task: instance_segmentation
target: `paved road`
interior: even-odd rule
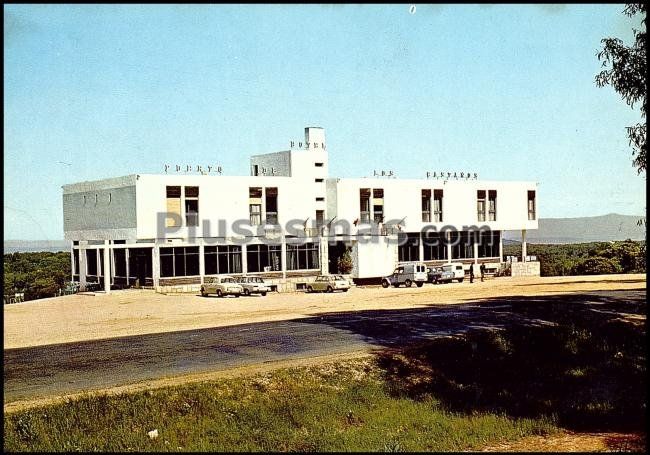
[[[123,385],[177,375],[214,371],[278,360],[284,360],[334,354],[383,347],[396,347],[439,336],[458,334],[477,328],[503,328],[516,324],[549,324],[544,317],[544,306],[552,304],[582,305],[589,311],[645,314],[645,290],[637,291],[604,291],[585,294],[571,294],[548,296],[496,298],[458,305],[433,305],[423,308],[332,313],[301,319],[176,332],[4,350],[4,393],[5,403]]]

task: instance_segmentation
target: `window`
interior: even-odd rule
[[[86,274],[88,275],[97,276],[97,249],[85,249],[86,255]]]
[[[266,206],[266,224],[278,224],[278,201],[277,203],[278,195],[278,188],[265,188]]]
[[[199,203],[198,199],[199,195],[199,187],[189,186],[184,188],[185,192],[185,208],[186,226],[199,226]]]
[[[323,167],[324,163],[320,162],[316,162],[315,165],[317,167]]]
[[[167,207],[166,227],[180,227],[181,219],[181,186],[166,186],[166,209]]]
[[[257,164],[252,166],[253,176],[258,176],[259,174],[259,166]]]
[[[421,202],[422,210],[422,222],[431,222],[431,190],[427,189],[423,189],[421,193],[422,203]]]
[[[124,248],[113,248],[114,266],[115,266],[114,275],[116,277],[122,277],[126,278],[126,256]]]
[[[482,258],[486,258],[499,257],[500,231],[491,231],[487,232],[480,232],[478,243],[478,257]]]
[[[316,178],[315,181],[315,183],[321,183],[325,180],[321,178]]]
[[[217,274],[227,274],[242,273],[242,257],[241,246],[237,245],[222,245],[218,246],[204,246],[205,272],[206,275]]]
[[[496,207],[497,191],[495,190],[492,190],[488,191],[488,217],[489,221],[496,221],[496,215],[497,205]]]
[[[384,193],[383,189],[373,189],[373,218],[375,223],[382,223],[384,219]]]
[[[434,222],[443,222],[443,208],[442,204],[443,196],[443,190],[434,190]]]
[[[80,272],[79,261],[79,250],[77,249],[73,249],[73,275],[78,276]],[[79,280],[78,279],[78,278],[74,280],[75,281]]]
[[[270,267],[270,270],[275,271],[281,271],[281,245],[254,244],[256,245],[247,245],[247,272],[264,272],[266,267]]]
[[[261,208],[262,196],[262,187],[250,187],[249,190],[249,207],[250,225],[260,225],[262,221],[262,212]]]
[[[485,210],[486,208],[485,203],[486,205],[485,196],[485,190],[478,190],[477,193],[477,217],[478,221],[485,221]]]
[[[324,197],[316,197],[316,201],[319,202],[324,202]]]
[[[199,275],[199,247],[164,247],[160,249],[160,277],[166,277],[193,276]]]
[[[526,193],[528,193],[528,220],[535,220],[536,218],[536,191],[532,190],[530,190]]]
[[[324,223],[324,211],[322,210],[316,210],[316,221],[317,227],[322,227]]]
[[[370,197],[371,193],[370,189],[362,188],[360,191],[360,223],[366,223],[370,222]]]
[[[319,260],[319,245],[316,243],[307,243],[303,244],[287,244],[287,270],[296,270],[317,269],[320,267]]]
[[[427,261],[436,260],[442,260],[447,259],[447,245],[445,233],[429,231],[425,231],[423,234],[423,260]]]
[[[474,232],[462,231],[460,232],[451,232],[450,241],[452,245],[452,259],[466,259],[474,257],[473,247],[475,239]]]
[[[419,255],[420,233],[407,233],[409,234],[400,233],[398,236],[398,262],[404,262],[419,261]]]

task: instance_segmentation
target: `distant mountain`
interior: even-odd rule
[[[530,243],[547,243],[558,244],[624,240],[628,239],[637,240],[646,240],[646,229],[644,225],[637,225],[638,221],[646,216],[634,216],[614,214],[608,214],[602,216],[571,218],[540,218],[538,222],[539,229],[527,231],[526,240]],[[521,241],[521,231],[505,231],[504,236],[505,240]]]
[[[70,242],[62,240],[4,240],[3,249],[4,254],[16,252],[39,252],[43,251],[47,252],[70,251]]]

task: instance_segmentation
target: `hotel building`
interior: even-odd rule
[[[477,179],[475,174],[437,172],[423,179],[371,178],[331,178],[328,174],[328,152],[323,128],[307,127],[304,142],[292,142],[289,150],[251,156],[249,176],[223,176],[212,168],[198,169],[198,174],[178,174],[179,166],[166,166],[166,174],[136,174],[63,186],[64,239],[71,241],[73,281],[79,281],[83,290],[88,283],[97,283],[107,291],[130,286],[147,286],[161,291],[196,290],[207,277],[219,275],[259,274],[282,290],[295,290],[320,274],[339,273],[338,260],[347,250],[352,259],[351,277],[357,281],[388,275],[401,262],[422,261],[434,266],[450,262],[485,263],[493,269],[503,266],[502,234],[504,230],[520,230],[522,234],[522,260],[526,259],[525,231],[537,228],[537,184],[533,182],[487,181]],[[512,263],[512,275],[539,274],[539,263]]]

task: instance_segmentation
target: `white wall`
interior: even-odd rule
[[[166,186],[199,186],[199,214],[200,226],[195,229],[196,237],[233,236],[232,223],[236,220],[249,220],[249,187],[278,187],[278,222],[283,225],[291,219],[314,219],[316,207],[314,185],[307,180],[284,177],[245,177],[223,176],[203,176],[145,175],[141,174],[137,182],[137,236],[141,239],[157,238],[156,214],[166,212]],[[184,238],[189,236],[189,229],[184,227],[168,234],[166,238]],[[217,220],[227,220],[226,229],[219,234]],[[209,219],[209,225],[202,222]]]
[[[397,263],[397,246],[396,239],[390,239],[385,236],[374,236],[370,242],[367,237],[365,242],[355,241],[351,252],[354,266],[351,275],[354,278],[370,278],[387,276],[392,273]]]
[[[336,201],[330,201],[331,215],[351,222],[360,217],[359,192],[361,188],[384,188],[384,221],[404,219],[402,226],[404,231],[414,232],[419,231],[427,224],[431,224],[439,228],[446,225],[452,225],[459,229],[463,226],[475,225],[479,226],[486,225],[494,230],[517,229],[537,229],[537,220],[528,220],[527,203],[527,190],[537,190],[537,184],[532,182],[464,181],[441,181],[431,180],[362,178],[364,179],[333,179],[336,183]],[[421,193],[423,189],[434,189],[443,189],[443,223],[423,223],[421,215]],[[493,190],[497,190],[497,212],[496,221],[479,222],[477,218],[476,190]],[[334,184],[330,182],[331,192]],[[353,226],[352,233],[356,232]],[[433,211],[433,200],[431,206]]]

